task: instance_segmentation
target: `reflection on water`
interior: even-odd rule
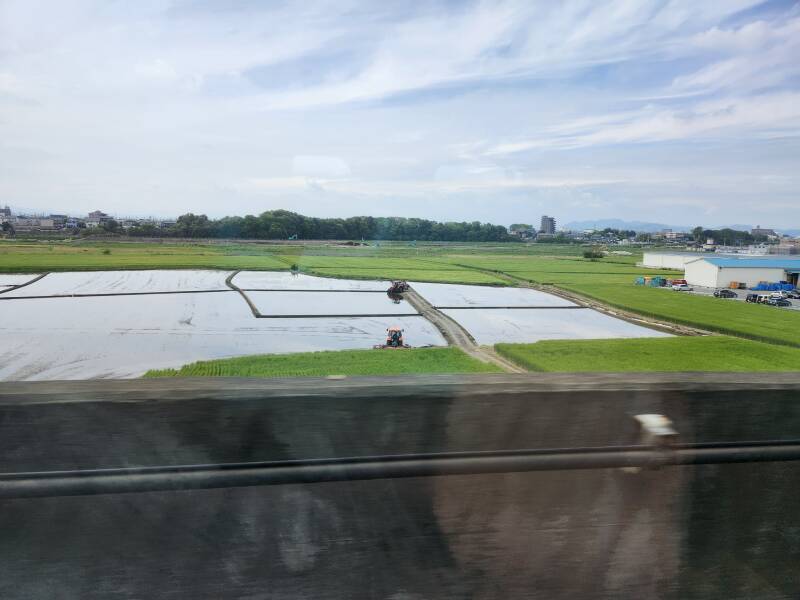
[[[177,367],[193,361],[251,354],[370,348],[383,340],[387,326],[401,324],[414,346],[447,345],[436,329],[422,317],[275,319],[256,319],[238,293],[232,291],[219,293],[12,300],[0,302],[0,380],[45,379],[78,379],[102,377],[135,377],[152,368]],[[364,294],[378,299],[388,308],[397,307],[381,294]]]
[[[412,283],[413,288],[432,304],[437,307],[503,307],[536,306],[552,307],[563,306],[574,306],[574,303],[555,295],[526,288],[511,288],[449,284],[423,283]]]
[[[241,271],[233,279],[233,283],[243,289],[308,290],[319,290],[386,291],[392,282],[386,281],[372,281],[350,280],[318,277],[289,272],[259,271]]]
[[[551,339],[596,339],[619,338],[663,337],[668,334],[643,327],[588,309],[446,309],[442,311],[463,326],[476,340],[479,344],[493,344],[502,342],[515,343],[525,343]]]
[[[290,291],[278,292],[248,291],[248,295],[263,315],[324,315],[328,314],[349,315],[416,314],[416,310],[404,301],[395,302],[385,294],[379,293],[345,292],[341,291],[321,292],[294,292]]]

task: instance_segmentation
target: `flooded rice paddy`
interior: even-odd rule
[[[297,315],[309,315],[318,316],[334,314],[338,315],[361,316],[415,314],[418,312],[403,299],[396,303],[384,293],[371,293],[340,291],[319,292],[269,291],[249,291],[247,294],[262,314],[268,316]]]
[[[0,273],[0,288],[25,284],[39,276],[39,274],[4,274]]]
[[[415,345],[446,345],[436,329],[422,317],[359,318],[256,319],[238,293],[232,292],[10,300],[0,302],[0,380],[70,379],[136,377],[153,368],[177,367],[193,361],[251,354],[370,348],[381,341],[388,325],[401,325]]]
[[[52,273],[25,287],[3,294],[8,297],[26,297],[56,295],[129,293],[155,293],[185,291],[229,290],[224,280],[231,273],[222,271],[197,270],[177,271],[161,271],[146,270],[142,271],[113,271]]]
[[[518,288],[506,288],[449,284],[424,283],[412,282],[412,286],[435,307],[457,307],[461,308],[478,307],[547,307],[576,306],[572,302],[554,295],[530,289]]]
[[[513,343],[529,343],[542,340],[561,339],[594,339],[663,337],[669,335],[649,329],[588,309],[579,308],[572,310],[550,309],[445,309],[441,311],[456,321],[470,333],[478,344]]]
[[[387,326],[400,325],[411,346],[447,345],[437,328],[419,315],[407,302],[395,303],[384,293],[390,282],[330,279],[280,272],[238,272],[232,279],[265,318],[256,318],[242,294],[225,284],[232,271],[116,271],[49,274],[26,286],[39,275],[0,275],[0,380],[76,379],[138,377],[149,369],[175,367],[194,361],[254,354],[369,348],[382,341]],[[480,344],[607,337],[644,337],[665,335],[583,308],[570,308],[567,300],[531,290],[438,284],[413,284],[433,305],[463,307],[443,310],[471,333]],[[546,307],[540,308],[493,309],[489,306]]]
[[[391,282],[378,280],[354,280],[338,279],[310,276],[302,274],[294,274],[287,272],[252,271],[241,271],[235,275],[232,281],[235,285],[244,290],[295,290],[299,291],[330,290],[386,292]]]

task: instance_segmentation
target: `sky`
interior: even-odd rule
[[[611,218],[709,226],[739,223],[787,228],[800,226],[800,2],[743,0],[670,0],[470,2],[446,1],[153,1],[0,0],[0,202],[22,210],[79,214],[98,209],[120,216],[174,216],[192,211],[215,217],[283,208],[314,216],[413,216],[441,220],[538,223],[541,214],[554,215],[559,222]]]

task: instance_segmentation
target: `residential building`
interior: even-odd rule
[[[675,241],[680,241],[685,240],[690,238],[689,234],[684,232],[677,232],[670,230],[665,230],[663,236],[666,240]]]
[[[52,220],[56,229],[60,229],[64,228],[67,221],[69,217],[66,215],[55,214],[51,214],[48,218]]]
[[[5,206],[4,208],[0,208],[0,224],[7,222],[12,222],[12,218],[13,216],[11,211],[9,207]]]
[[[87,218],[85,220],[86,226],[89,228],[94,228],[98,227],[112,219],[110,215],[98,210],[96,210],[88,214]]]
[[[769,238],[777,238],[778,236],[776,232],[772,229],[768,228],[763,228],[759,225],[751,230],[751,235],[756,236],[765,236]]]
[[[47,231],[51,231],[56,229],[54,220],[48,217],[43,217],[19,215],[13,220],[12,224],[17,232]]]
[[[535,229],[529,225],[516,225],[509,228],[510,235],[514,235],[522,240],[528,240],[535,239],[537,233]]]
[[[769,246],[769,253],[779,255],[789,255],[800,254],[800,239],[783,238],[779,244]]]
[[[554,235],[556,231],[556,222],[555,218],[544,215],[541,218],[540,228],[539,232],[545,234]]]

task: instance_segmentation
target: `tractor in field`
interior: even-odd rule
[[[403,334],[403,329],[398,326],[392,326],[387,329],[386,339],[385,344],[374,345],[374,349],[394,349],[411,348],[404,343]]]
[[[397,280],[392,282],[391,287],[387,290],[387,294],[391,296],[404,293],[410,289],[409,284],[405,281]]]

